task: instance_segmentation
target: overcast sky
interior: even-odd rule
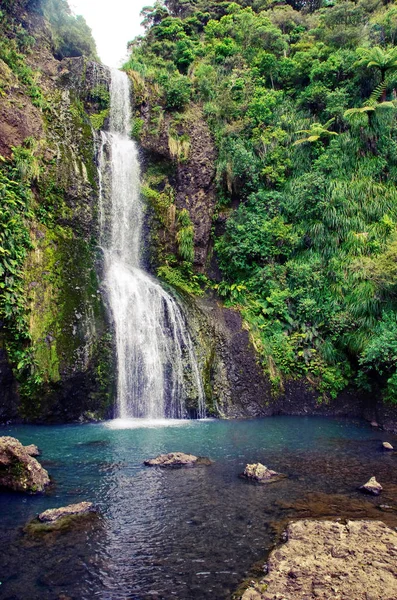
[[[69,0],[70,5],[75,14],[80,14],[84,16],[88,25],[91,29],[97,45],[98,53],[103,63],[109,66],[119,67],[126,55],[126,43],[142,32],[140,26],[141,19],[139,15],[143,7],[154,4],[154,0]]]

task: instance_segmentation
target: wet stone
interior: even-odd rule
[[[66,517],[75,516],[80,516],[85,515],[97,512],[92,502],[82,502],[80,503],[74,504],[64,507],[53,509],[49,509],[38,515],[38,520],[43,523],[54,523]]]
[[[39,462],[28,453],[26,448],[16,438],[5,436],[0,438],[0,487],[8,488],[14,491],[23,492],[33,494],[43,492],[45,488],[50,482],[49,476],[46,470],[41,466]]]
[[[213,462],[209,458],[205,457],[198,457],[194,455],[190,454],[186,454],[181,452],[171,452],[173,453],[163,454],[151,459],[144,461],[145,466],[156,466],[164,468],[183,467],[193,467],[203,465],[209,465]]]
[[[383,442],[382,445],[383,450],[388,451],[393,451],[394,449],[392,445],[388,442]]]
[[[286,476],[270,469],[260,463],[255,463],[251,464],[247,464],[244,471],[240,476],[242,478],[259,483],[268,483],[276,481],[286,477]]]
[[[378,483],[375,477],[371,477],[366,483],[358,488],[363,492],[375,495],[379,495],[383,489],[383,488],[379,482]]]

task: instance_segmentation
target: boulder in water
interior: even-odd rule
[[[361,491],[375,495],[379,495],[381,492],[383,488],[380,483],[378,483],[375,477],[371,477],[366,483],[359,488]]]
[[[54,509],[49,509],[40,514],[26,525],[24,529],[25,533],[32,537],[41,536],[44,534],[56,534],[60,531],[64,532],[68,531],[72,532],[91,527],[96,524],[100,523],[98,512],[92,503],[87,501]]]
[[[35,457],[40,456],[40,451],[38,447],[36,445],[32,444],[24,447],[26,452],[32,457]]]
[[[164,468],[181,467],[192,467],[202,465],[210,465],[212,461],[208,458],[204,457],[198,457],[194,455],[190,454],[186,454],[182,452],[172,452],[167,454],[163,454],[151,459],[144,461],[144,464],[148,466],[156,466]]]
[[[388,442],[383,442],[382,445],[382,449],[386,451],[393,451],[394,449],[392,445]]]
[[[247,464],[244,471],[240,476],[241,477],[253,481],[260,483],[268,483],[273,482],[285,477],[285,475],[279,473],[268,468],[260,463],[255,463],[251,464]]]
[[[14,491],[18,491],[33,494],[44,491],[45,487],[51,482],[47,471],[40,465],[38,461],[29,454],[26,449],[16,438],[5,436],[0,438],[0,487],[5,487]]]
[[[49,509],[45,511],[38,515],[38,519],[40,522],[49,524],[51,523],[55,523],[61,519],[68,517],[84,516],[85,515],[96,512],[94,505],[90,502],[85,501],[80,503],[74,504],[64,507],[53,509]]]

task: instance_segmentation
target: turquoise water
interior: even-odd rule
[[[148,427],[141,423],[125,429],[115,423],[42,427],[36,426],[0,427],[0,435],[16,436],[24,444],[36,443],[42,451],[40,461],[46,466],[54,482],[48,493],[41,496],[27,496],[2,492],[0,496],[0,598],[18,600],[76,599],[137,600],[152,598],[187,600],[226,599],[249,573],[253,564],[262,559],[277,539],[285,519],[298,516],[315,516],[329,504],[329,514],[351,517],[350,511],[391,521],[396,513],[386,513],[379,509],[380,504],[397,502],[396,456],[380,452],[381,441],[388,440],[397,447],[397,438],[372,429],[364,422],[310,417],[274,417],[266,419],[247,421],[184,421]],[[23,532],[24,525],[43,510],[85,500],[94,501],[103,516],[98,522],[67,533],[61,532],[35,540]],[[169,451],[182,451],[209,457],[214,460],[213,466],[194,469],[162,470],[144,467],[143,460]],[[252,485],[237,477],[247,463],[257,461],[286,474],[288,478],[268,486]],[[386,487],[381,498],[365,498],[355,489],[373,475]]]

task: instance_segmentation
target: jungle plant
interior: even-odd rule
[[[318,141],[322,138],[326,138],[332,136],[336,136],[339,134],[328,129],[336,119],[332,118],[323,125],[319,123],[312,123],[309,129],[305,129],[299,130],[295,133],[303,133],[307,134],[307,137],[295,141],[293,145],[297,145],[309,142],[310,143]]]
[[[358,48],[357,53],[360,58],[356,64],[359,65],[363,65],[367,68],[375,67],[380,71],[381,77],[381,83],[385,82],[387,72],[392,72],[397,70],[397,48],[384,49],[378,46],[367,48]],[[386,97],[386,87],[385,85],[382,95],[382,100],[385,101]]]

